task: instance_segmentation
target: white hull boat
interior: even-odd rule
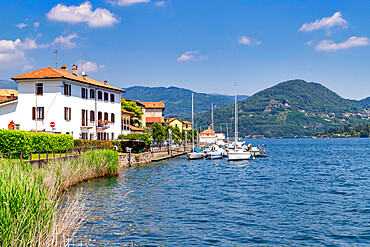
[[[241,149],[237,149],[235,150],[230,150],[228,153],[228,159],[229,161],[240,160],[246,160],[251,158],[251,153],[248,151]]]
[[[200,152],[201,153],[195,152],[189,152],[187,156],[189,160],[202,159],[203,159],[204,155],[204,154]]]

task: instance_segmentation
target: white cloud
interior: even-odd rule
[[[96,71],[96,70],[105,68],[105,65],[99,65],[94,62],[88,61],[84,61],[82,67],[82,60],[78,60],[76,63],[78,64],[78,70],[80,74],[82,71],[82,70],[86,72],[86,73]],[[82,68],[83,66],[83,70]]]
[[[46,48],[49,44],[37,44],[35,40],[28,38],[27,37],[23,43],[19,38],[14,41],[10,40],[0,40],[0,68],[23,67],[23,69],[28,69],[33,66],[29,64],[32,59],[26,57],[25,50],[29,50],[42,48]]]
[[[18,24],[15,26],[19,28],[19,29],[23,29],[24,27],[28,26],[28,24],[22,23]]]
[[[35,31],[37,30],[40,24],[40,22],[33,22],[33,24]]]
[[[109,10],[101,8],[96,8],[93,12],[91,3],[88,1],[84,2],[86,3],[82,3],[78,6],[67,6],[62,4],[58,4],[50,10],[47,14],[48,19],[61,22],[66,22],[72,24],[83,23],[87,23],[91,27],[106,27],[111,26],[119,22],[119,18],[109,11]]]
[[[307,44],[305,45],[310,46],[314,41],[314,40],[310,40],[304,43]]]
[[[165,1],[158,1],[153,4],[156,6],[161,7],[165,5]]]
[[[340,43],[335,43],[334,41],[330,40],[324,40],[319,42],[315,48],[316,50],[329,51],[334,51],[342,49],[345,49],[353,47],[370,45],[370,41],[368,37],[359,37],[353,36],[351,37],[345,41]]]
[[[261,44],[261,42],[257,40],[253,39],[250,38],[245,36],[240,36],[242,37],[239,37],[238,43],[242,45],[248,45],[250,46],[257,45]]]
[[[77,47],[77,45],[73,40],[79,37],[77,34],[73,33],[66,36],[61,35],[61,36],[55,38],[52,44],[55,45],[59,45],[65,48],[69,48],[70,49],[76,47]]]
[[[346,27],[348,23],[348,21],[343,18],[342,19],[342,14],[340,12],[336,12],[333,16],[329,17],[327,17],[315,20],[314,22],[308,23],[303,24],[299,30],[299,31],[303,32],[305,31],[307,32],[325,28],[327,30],[335,26],[339,26]]]
[[[124,6],[128,6],[140,3],[148,3],[151,1],[149,0],[107,0],[107,2],[113,5]]]
[[[199,54],[199,51],[189,51],[183,54],[179,57],[177,59],[178,62],[189,61],[189,60],[194,61],[200,61],[208,59],[208,57],[207,56],[203,56],[197,55],[195,54]]]

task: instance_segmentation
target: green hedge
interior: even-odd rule
[[[118,136],[118,139],[122,139],[135,140],[142,140],[145,144],[146,146],[150,146],[152,142],[151,143],[150,137],[151,139],[151,135],[149,134],[133,134],[123,135],[123,134]]]
[[[108,149],[113,149],[113,146],[112,141],[104,140],[89,140],[77,139],[75,140],[74,141],[74,146],[77,147],[102,147]]]
[[[73,138],[71,135],[56,134],[38,133],[24,131],[18,130],[8,130],[0,129],[0,153],[6,153],[25,152],[23,155],[24,158],[28,158],[30,152],[49,150],[49,151],[70,149],[74,147]],[[12,157],[19,157],[21,154],[16,154]],[[5,157],[9,157],[6,154]]]

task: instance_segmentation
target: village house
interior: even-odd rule
[[[187,121],[183,121],[183,129],[186,130],[191,130],[192,128],[192,122]]]
[[[212,129],[209,126],[208,129],[203,131],[200,133],[199,134],[199,142],[202,143],[210,144],[213,143],[220,145],[224,145],[225,138],[225,134],[223,133],[217,133]]]
[[[131,128],[130,130],[131,122],[131,116],[135,115],[133,113],[122,109],[121,112],[121,116],[122,120],[121,125],[121,130],[122,134],[126,135],[131,133]]]
[[[178,127],[181,133],[184,128],[184,124],[183,121],[177,118],[169,118],[167,119],[166,120],[166,124],[174,128]]]
[[[12,122],[22,130],[30,131],[68,134],[72,135],[75,139],[96,139],[100,140],[115,139],[121,132],[121,93],[125,92],[124,90],[107,84],[107,81],[101,82],[88,77],[83,72],[81,76],[77,74],[77,65],[72,65],[72,72],[69,72],[66,65],[62,65],[60,69],[47,67],[27,73],[11,78],[18,83],[18,99],[0,104],[0,128],[8,128],[9,123]]]
[[[146,109],[144,104],[138,101],[133,100],[124,98],[121,98],[124,100],[130,102],[134,102],[139,107],[143,114],[142,117],[142,119],[139,119],[136,117],[131,118],[134,120],[139,120],[139,121],[144,128],[146,127],[146,118],[145,120]]]
[[[165,104],[161,102],[141,102],[145,107],[145,114],[143,115],[143,119],[145,119],[146,126],[150,131],[152,130],[152,126],[154,122],[161,124],[163,127],[165,124],[165,120],[163,114],[164,109],[165,111]]]

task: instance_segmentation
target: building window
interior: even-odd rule
[[[98,120],[102,120],[102,112],[98,112]]]
[[[88,111],[86,110],[82,110],[82,119],[81,126],[87,126],[87,122],[88,118],[87,120],[88,115]]]
[[[108,93],[106,91],[104,94],[104,101],[108,101]]]
[[[90,89],[90,98],[93,99],[95,98],[95,93],[94,89]]]
[[[113,113],[111,113],[111,122],[114,123],[115,123],[115,114]]]
[[[90,111],[90,121],[95,121],[95,112],[94,111]]]
[[[82,139],[87,140],[88,138],[88,133],[86,133],[82,132]]]
[[[81,96],[83,99],[87,99],[88,95],[87,97],[88,91],[89,90],[85,88],[81,88]]]
[[[108,121],[108,113],[106,111],[104,114],[104,120]]]
[[[98,100],[102,100],[102,92],[100,91],[98,91]]]
[[[70,119],[71,121],[71,108],[67,107],[64,107],[64,119],[69,121]]]
[[[64,84],[64,95],[67,96],[71,96],[71,85],[69,84]]]
[[[113,104],[115,101],[115,95],[114,94],[110,94],[110,100]]]
[[[35,86],[36,95],[43,95],[43,83],[36,83]]]
[[[111,136],[111,140],[114,140],[114,133],[112,131]]]
[[[36,107],[32,107],[32,120],[36,120],[36,116],[37,118],[37,120],[43,120],[44,118],[44,107],[37,107],[37,109],[36,111]]]

